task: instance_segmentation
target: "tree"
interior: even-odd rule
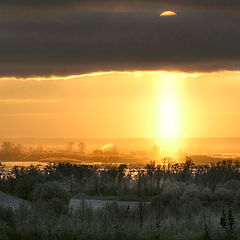
[[[234,226],[235,221],[232,211],[231,207],[228,212],[228,220],[229,228],[232,230]]]
[[[80,153],[85,153],[86,149],[86,146],[84,142],[80,142],[78,146],[79,146],[79,149]]]
[[[23,158],[23,150],[21,144],[15,144],[9,141],[6,141],[2,143],[1,148],[0,155],[1,159],[6,160],[19,160],[22,156]]]
[[[231,234],[232,231],[234,227],[235,221],[235,219],[232,212],[232,211],[231,207],[228,211],[227,216],[224,210],[223,211],[222,215],[220,219],[220,224],[222,227],[226,232],[226,233]]]
[[[4,178],[4,166],[0,161],[0,179],[2,179],[2,175]]]
[[[73,143],[72,141],[68,143],[67,150],[70,152],[72,152],[73,147],[74,143],[74,141]]]
[[[220,219],[220,224],[225,231],[227,227],[226,215],[225,210],[223,210],[222,215]]]

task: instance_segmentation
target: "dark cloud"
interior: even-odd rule
[[[217,13],[213,14],[201,11],[182,11],[175,17],[161,17],[153,12],[124,13],[116,12],[73,12],[69,11],[51,14],[52,12],[33,14],[23,11],[20,15],[12,16],[9,10],[9,17],[5,14],[0,21],[0,76],[16,76],[23,77],[41,75],[41,76],[78,74],[99,71],[126,70],[159,70],[200,71],[233,70],[240,69],[240,19],[236,16]]]
[[[230,11],[234,12],[239,13],[240,7],[240,0],[116,0],[54,0],[0,0],[0,6],[4,7],[8,7],[29,8],[36,9],[49,7],[50,8],[60,9],[61,8],[73,8],[93,10],[122,10],[124,9],[129,11],[140,10],[146,10],[159,8],[160,9],[170,7],[178,9],[179,8],[190,9],[188,8],[196,9],[217,10],[226,11]]]

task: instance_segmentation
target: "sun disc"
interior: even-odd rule
[[[165,11],[161,13],[160,16],[176,16],[177,14],[173,11]]]

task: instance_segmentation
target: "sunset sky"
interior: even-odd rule
[[[64,137],[68,138],[95,137],[99,138],[138,137],[240,137],[240,77],[240,2],[233,0],[224,1],[186,0],[180,1],[130,0],[97,0],[60,0],[56,1],[0,0],[0,137]],[[164,13],[171,10],[170,14]]]

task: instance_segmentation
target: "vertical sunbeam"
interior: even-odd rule
[[[163,96],[163,98],[161,102],[161,133],[162,137],[167,138],[175,138],[179,136],[179,108],[176,96],[169,94],[170,95]]]
[[[161,90],[160,102],[159,117],[160,131],[159,133],[160,137],[165,138],[178,138],[180,135],[180,101],[179,86],[179,82],[178,80],[175,76],[171,75],[162,79]]]
[[[181,109],[181,96],[180,87],[181,78],[178,78],[178,75],[166,73],[163,75],[161,75],[160,82],[161,89],[160,90],[160,94],[158,106],[158,135],[162,140],[161,144],[164,148],[165,154],[172,155],[170,154],[176,153],[178,147],[179,139],[181,136],[181,115],[180,117]]]

